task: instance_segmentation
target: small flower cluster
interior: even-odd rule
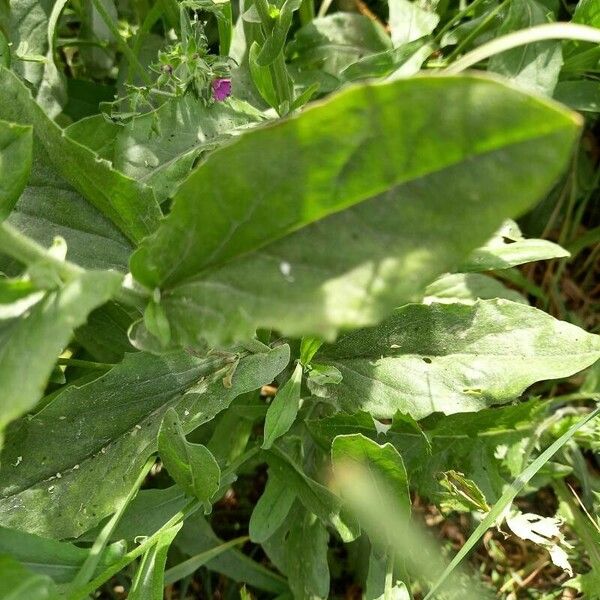
[[[178,96],[191,92],[208,102],[225,100],[231,93],[230,64],[230,58],[213,54],[209,51],[207,39],[204,33],[204,24],[199,21],[197,15],[182,34],[182,39],[158,54],[158,63],[152,67],[159,74],[155,85],[158,89],[169,93]]]

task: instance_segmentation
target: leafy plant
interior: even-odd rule
[[[474,0],[471,4],[413,0],[338,6],[305,0],[179,1],[142,2],[13,0],[0,13],[0,598],[82,600],[89,597],[142,599],[211,597],[215,583],[226,597],[327,598],[358,585],[365,598],[482,597],[513,585],[485,573],[482,581],[460,563],[494,525],[528,541],[563,570],[561,582],[592,597],[599,570],[597,461],[600,339],[597,320],[598,196],[597,116],[599,112],[600,23],[594,0],[566,3],[536,0]],[[450,520],[459,514],[478,520],[453,558],[419,526],[421,506]],[[552,490],[557,503],[553,515],[537,514],[538,490]],[[580,536],[584,549],[568,541],[571,530]]]

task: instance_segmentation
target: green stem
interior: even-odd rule
[[[83,586],[89,582],[101,559],[101,555],[116,527],[127,507],[137,494],[147,475],[155,461],[153,456],[145,464],[128,494],[112,517],[102,529],[93,544],[86,559],[70,585],[71,589],[75,590],[79,587]]]
[[[278,106],[275,108],[281,117],[291,109],[293,92],[285,63],[285,58],[282,50],[270,67],[269,66],[277,99]],[[274,25],[274,21],[269,12],[268,0],[255,0],[255,5],[261,19],[265,37],[272,31]]]
[[[64,281],[68,281],[77,277],[84,273],[84,269],[68,261],[61,260],[50,255],[44,247],[22,234],[15,228],[5,221],[0,224],[0,252],[12,257],[24,265],[28,265],[42,261],[52,266]],[[115,297],[116,300],[126,305],[143,311],[149,298],[149,292],[143,290],[122,285]]]
[[[553,456],[564,444],[568,442],[581,427],[600,413],[600,406],[591,412],[576,423],[566,432],[537,457],[507,488],[500,498],[477,527],[426,595],[424,600],[432,600],[440,588],[467,555],[475,546],[488,529],[493,526],[496,521],[512,503],[516,497],[533,477]]]
[[[481,4],[487,0],[474,0],[473,2],[457,13],[452,17],[436,35],[434,39],[434,43],[439,43],[443,37],[455,24],[461,20],[477,7]]]
[[[201,507],[201,502],[195,499],[187,504],[182,510],[177,513],[166,523],[158,530],[133,550],[124,555],[121,559],[111,565],[102,573],[81,588],[73,591],[69,597],[69,600],[87,600],[90,594],[137,558],[141,556],[156,543],[164,531],[169,529],[189,517]]]
[[[219,54],[222,56],[228,56],[231,45],[233,25],[233,19],[231,2],[228,2],[222,5],[222,9],[223,17],[217,19],[217,23],[219,36]]]
[[[113,368],[115,365],[112,364],[96,362],[84,360],[68,358],[64,358],[60,357],[57,362],[60,365],[71,366],[85,368],[93,370],[98,370],[107,371]]]
[[[112,17],[108,12],[100,0],[92,0],[93,5],[108,28],[115,39],[121,50],[126,57],[129,63],[135,66],[144,81],[149,86],[152,82],[148,74],[125,40],[121,36],[117,26]]]
[[[395,561],[394,552],[392,548],[388,548],[385,577],[384,588],[384,600],[392,600],[394,596],[393,597],[394,577],[394,569]]]
[[[83,273],[83,269],[71,263],[56,258],[49,254],[45,248],[21,233],[15,228],[5,221],[0,224],[0,252],[10,256],[25,265],[43,261],[52,265],[61,277],[68,280],[78,276]]]
[[[497,15],[511,0],[503,0],[496,8],[489,12],[485,19],[481,22],[479,26],[474,29],[455,49],[447,58],[447,62],[450,63],[478,36]]]
[[[299,17],[302,26],[306,25],[312,21],[315,17],[315,13],[314,0],[303,0],[301,5],[299,9]]]

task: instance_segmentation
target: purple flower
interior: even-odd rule
[[[231,79],[227,78],[217,78],[212,81],[212,91],[213,99],[217,101],[222,101],[231,95]]]

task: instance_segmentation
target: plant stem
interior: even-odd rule
[[[228,56],[230,50],[233,26],[233,19],[231,2],[228,2],[222,5],[222,9],[223,17],[217,19],[218,32],[219,36],[219,54],[222,56]]]
[[[451,62],[474,40],[497,15],[511,0],[504,0],[494,9],[490,11],[483,21],[461,42],[447,58],[447,62]]]
[[[126,554],[119,560],[111,565],[102,573],[96,577],[84,586],[77,590],[72,590],[69,600],[87,600],[90,594],[137,558],[141,556],[158,541],[161,535],[165,530],[169,529],[194,513],[201,507],[201,502],[196,499],[189,502],[182,510],[177,513],[158,530],[138,546]]]
[[[448,21],[436,35],[434,39],[434,43],[439,43],[443,37],[445,33],[451,29],[454,24],[458,22],[467,15],[478,6],[486,0],[474,0],[473,2],[457,13]]]
[[[121,36],[117,26],[112,17],[108,12],[102,3],[102,0],[92,0],[93,5],[108,28],[125,56],[130,64],[134,65],[137,70],[146,84],[149,85],[152,83],[148,74],[125,40]]]
[[[70,585],[74,589],[84,586],[90,580],[100,561],[101,555],[116,527],[127,507],[136,495],[138,491],[155,461],[153,456],[145,464],[129,492],[117,510],[98,535],[92,546],[86,559]]]
[[[106,363],[102,363],[78,359],[66,358],[60,357],[57,362],[60,365],[71,366],[85,368],[93,370],[100,370],[107,371],[113,368],[115,365]]]
[[[293,92],[285,63],[285,57],[282,49],[274,62],[269,66],[277,99],[278,106],[275,107],[280,116],[288,113],[291,107],[293,99]],[[255,0],[255,5],[260,17],[265,38],[273,31],[274,21],[269,12],[269,8],[267,0]]]
[[[430,589],[424,600],[432,600],[440,588],[461,562],[474,547],[487,530],[494,525],[496,521],[512,503],[516,497],[533,477],[552,457],[564,444],[568,442],[581,427],[600,413],[600,406],[578,421],[574,425],[543,452],[513,481],[478,526],[438,579]]]
[[[570,23],[549,23],[514,32],[493,40],[476,48],[445,69],[445,73],[459,73],[492,56],[520,46],[536,42],[554,39],[584,41],[600,44],[600,31],[592,27]]]
[[[315,17],[314,0],[303,0],[301,5],[299,9],[299,17],[302,26],[306,25],[312,21]]]
[[[68,280],[78,276],[83,273],[83,269],[71,263],[61,260],[50,255],[44,247],[22,234],[15,228],[5,221],[0,224],[0,252],[5,253],[25,265],[43,261],[52,265],[61,277]]]
[[[84,269],[68,261],[59,259],[53,256],[41,245],[20,233],[16,228],[5,221],[0,224],[0,252],[12,257],[24,265],[28,265],[42,261],[52,266],[64,281],[68,281],[77,277],[84,273]],[[123,284],[115,296],[116,300],[126,305],[143,311],[147,303],[149,292]]]

